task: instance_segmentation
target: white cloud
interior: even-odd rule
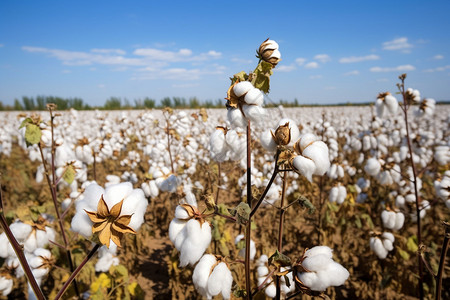
[[[307,69],[315,69],[319,67],[318,63],[313,61],[314,62],[311,62],[307,63],[304,67]]]
[[[249,59],[244,59],[233,57],[235,58],[231,58],[231,61],[234,62],[241,64],[250,64],[254,61]]]
[[[277,66],[274,70],[278,72],[290,72],[296,69],[296,66],[294,65],[280,65],[282,66]]]
[[[450,69],[450,65],[445,65],[447,66],[433,68],[427,69],[422,72],[425,72],[431,73],[434,72],[440,72]]]
[[[321,75],[313,75],[308,78],[313,79],[320,79],[324,77]]]
[[[344,57],[339,60],[340,63],[354,63],[359,62],[373,60],[377,60],[381,58],[377,55],[371,54],[372,55],[360,56],[356,56]]]
[[[191,61],[202,61],[206,60],[219,58],[222,54],[213,50],[209,51],[205,53],[201,53],[197,55],[191,55],[193,54],[192,50],[188,49],[181,49],[177,52],[170,51],[166,51],[152,48],[139,48],[134,51],[133,54],[146,57],[146,58],[151,60],[168,62]]]
[[[201,85],[198,83],[186,83],[182,84],[173,84],[172,87],[177,88],[187,88],[198,87]]]
[[[402,65],[395,67],[374,67],[370,68],[370,71],[373,72],[397,72],[412,71],[416,69],[414,66],[407,64],[409,65]]]
[[[314,55],[314,59],[320,61],[321,63],[325,63],[331,60],[330,56],[326,54],[319,54],[315,56]]]
[[[399,38],[389,41],[383,43],[383,50],[400,50],[405,53],[409,53],[410,51],[409,49],[413,48],[413,45],[409,44],[408,42],[408,38],[404,37],[400,37],[402,38]]]
[[[433,59],[438,60],[444,59],[444,56],[439,54],[437,56],[436,54],[433,58]]]
[[[226,67],[220,65],[215,64],[208,66],[208,69],[202,69],[196,68],[192,69],[182,68],[168,68],[164,69],[156,67],[148,67],[137,70],[140,72],[135,73],[131,80],[154,80],[158,79],[181,80],[198,80],[201,76],[206,75],[211,75],[224,74],[224,70],[226,70]]]
[[[302,66],[306,61],[306,59],[304,58],[296,58],[295,61],[299,66]]]
[[[119,49],[101,49],[95,48],[90,50],[92,51],[91,52],[96,53],[107,54],[111,54],[124,55],[127,53],[123,50]]]
[[[350,71],[343,74],[343,75],[347,76],[358,75],[361,73],[357,70],[352,70],[354,71]]]

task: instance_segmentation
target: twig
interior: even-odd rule
[[[75,278],[84,266],[94,255],[99,248],[101,244],[95,244],[95,245],[91,250],[89,253],[80,264],[74,271],[69,278],[64,284],[60,291],[58,293],[55,298],[55,300],[59,300],[66,291],[71,283]]]
[[[0,184],[0,223],[3,228],[6,235],[11,245],[14,250],[21,265],[27,278],[32,289],[35,294],[37,299],[44,300],[45,298],[35,278],[24,254],[22,246],[18,243],[9,227],[4,215],[2,193]]]
[[[438,272],[436,278],[437,283],[436,286],[436,300],[441,300],[442,281],[444,270],[446,254],[448,249],[450,237],[450,223],[446,222],[442,222],[445,227],[445,234],[440,258]]]
[[[246,226],[245,239],[245,276],[247,299],[252,300],[251,286],[250,269],[250,251],[251,229],[251,214],[250,214],[248,222]],[[252,208],[252,201],[251,180],[251,124],[249,119],[247,125],[247,204]]]

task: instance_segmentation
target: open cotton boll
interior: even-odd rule
[[[395,238],[393,234],[389,232],[384,232],[382,235],[383,238],[386,239],[390,240],[393,243],[395,240]]]
[[[257,271],[258,277],[262,277],[268,275],[269,273],[269,272],[268,268],[264,265],[257,267]]]
[[[194,265],[202,256],[205,251],[209,245],[211,240],[211,228],[208,222],[204,222],[201,226],[200,222],[194,219],[190,219],[187,223],[185,227],[179,235],[186,229],[186,237],[183,242],[180,249],[180,267],[183,267],[189,264]]]
[[[250,240],[250,260],[253,260],[256,254],[256,250],[255,243],[253,240]],[[245,238],[243,234],[240,235],[238,235],[235,239],[235,244],[236,244]],[[238,255],[244,258],[245,258],[245,247],[241,249],[240,250],[238,254]]]
[[[325,143],[321,141],[317,141],[312,144],[303,150],[302,155],[313,160],[315,165],[315,169],[313,174],[321,176],[325,174],[328,170],[330,166],[329,154],[328,153],[328,148]]]
[[[265,110],[260,106],[256,105],[243,105],[242,107],[243,113],[244,111],[245,116],[253,122],[257,123],[262,122],[266,114]]]
[[[310,133],[306,133],[306,134],[301,135],[299,140],[297,142],[301,152],[303,152],[305,148],[314,142],[318,140],[316,136],[314,134]]]
[[[5,296],[9,295],[12,290],[13,286],[14,283],[12,278],[8,278],[1,276],[0,277],[0,291],[1,291],[3,296]]]
[[[241,97],[250,91],[254,89],[255,89],[251,82],[247,81],[243,81],[238,83],[233,87],[233,91],[234,93],[237,97]]]
[[[292,164],[296,171],[297,171],[305,177],[308,181],[312,182],[312,176],[315,172],[316,168],[314,161],[308,158],[307,158],[300,155],[298,156],[297,156],[293,159]]]
[[[306,257],[302,263],[303,266],[309,270],[312,271],[316,272],[327,269],[328,265],[334,261],[326,254],[317,254],[315,255]]]
[[[338,194],[339,192],[337,187],[333,187],[330,191],[329,197],[329,201],[332,202],[336,202],[338,198]]]
[[[278,122],[278,126],[282,126],[286,124],[287,123],[289,123],[290,137],[290,141],[288,145],[292,145],[291,146],[299,139],[300,133],[299,129],[296,122],[294,120],[287,118],[283,118]]]
[[[348,270],[338,263],[337,263],[333,261],[328,265],[327,272],[328,272],[330,276],[328,276],[330,286],[339,286],[345,283],[345,282],[348,278],[350,274]]]
[[[333,251],[330,247],[326,246],[316,246],[310,249],[309,249],[305,252],[305,256],[308,257],[312,257],[318,255],[324,255],[328,257],[328,258],[332,258],[332,251]]]
[[[393,243],[392,241],[388,239],[384,239],[383,242],[383,247],[388,251],[392,251],[393,249]]]
[[[227,113],[227,120],[229,121],[232,128],[246,128],[247,124],[247,121],[240,110],[241,109],[235,108],[228,108]]]
[[[370,247],[380,259],[385,259],[387,256],[388,252],[385,248],[382,242],[379,238],[375,237],[371,237],[370,240]]]
[[[211,270],[213,266],[217,261],[214,255],[208,254],[204,254],[195,267],[193,273],[192,280],[196,289],[202,296],[207,297],[207,286],[208,280]]]
[[[397,111],[399,105],[397,100],[394,96],[390,95],[386,95],[388,96],[385,96],[385,102],[386,106],[391,114],[395,114]]]
[[[264,95],[262,91],[256,88],[252,88],[254,89],[250,89],[246,94],[244,98],[245,103],[252,105],[257,105],[261,106],[263,104],[264,100]]]
[[[229,299],[230,297],[233,280],[232,275],[226,264],[224,262],[220,262],[213,270],[209,276],[207,283],[207,293],[211,296],[216,296],[221,292],[223,299]]]
[[[181,246],[182,243],[181,238],[178,247],[177,246],[176,241],[178,236],[186,224],[186,221],[177,219],[178,218],[174,218],[170,223],[169,228],[169,237],[172,243],[174,243],[176,249],[179,250]],[[185,236],[185,234],[182,235]]]
[[[273,137],[270,129],[267,129],[261,133],[260,140],[262,147],[267,150],[273,152],[277,149],[277,145]]]
[[[383,226],[388,229],[393,229],[395,225],[396,215],[395,217],[395,212],[391,211],[384,210],[381,214],[382,222],[383,222]]]
[[[381,165],[378,159],[373,157],[373,158],[368,159],[366,164],[364,167],[365,172],[370,175],[373,176],[374,176],[378,175],[381,169]]]
[[[397,212],[395,216],[395,224],[393,228],[391,229],[396,230],[400,230],[403,226],[405,218],[404,214],[401,212]]]

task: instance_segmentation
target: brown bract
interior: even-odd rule
[[[272,136],[275,141],[277,145],[288,145],[291,139],[289,124],[289,122],[288,122],[283,125],[280,125],[276,130],[274,134],[271,130],[271,132]]]
[[[93,234],[98,232],[99,239],[101,243],[109,248],[111,239],[117,246],[121,247],[120,240],[124,233],[129,233],[136,234],[135,230],[128,226],[130,222],[132,215],[120,215],[124,199],[116,204],[109,211],[109,209],[102,195],[97,208],[97,212],[92,212],[85,210],[93,224],[92,230]]]
[[[239,97],[236,96],[233,89],[236,84],[239,83],[239,80],[236,80],[236,82],[230,86],[227,92],[227,98],[224,98],[229,101],[227,101],[227,105],[232,107],[234,108],[238,108],[239,104]]]

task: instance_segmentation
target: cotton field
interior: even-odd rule
[[[54,103],[47,103],[47,111],[1,113],[0,140],[1,203],[0,222],[4,232],[0,234],[0,290],[4,298],[53,299],[266,299],[309,299],[317,297],[324,299],[445,299],[450,297],[449,264],[445,257],[449,242],[450,176],[450,105],[437,105],[434,99],[421,97],[420,91],[406,86],[406,73],[399,76],[399,93],[381,92],[371,106],[270,108],[264,106],[274,69],[280,61],[281,54],[275,41],[265,40],[257,50],[259,61],[255,70],[248,74],[242,71],[233,75],[222,109],[174,110],[168,107],[160,110],[94,111],[58,110]]]
[[[234,240],[243,230],[227,211],[238,205],[247,196],[246,129],[230,126],[225,108],[212,110],[82,111],[58,111],[54,118],[53,139],[55,146],[54,162],[59,208],[62,212],[71,252],[83,257],[91,250],[92,222],[84,211],[95,211],[101,194],[110,208],[123,200],[122,215],[132,217],[123,232],[134,231],[135,235],[125,237],[121,244],[114,234],[120,237],[125,234],[111,228],[107,242],[94,257],[79,277],[78,288],[84,297],[123,297],[154,297],[164,295],[176,298],[183,293],[186,298],[211,297],[220,293],[229,299],[231,289],[243,288],[243,267],[233,262],[244,258],[242,238]],[[400,113],[384,118],[377,107],[354,107],[272,108],[252,124],[252,152],[251,171],[252,193],[260,195],[273,175],[275,146],[270,146],[270,132],[289,122],[293,141],[313,135],[327,146],[329,163],[320,178],[313,172],[299,165],[298,172],[286,173],[284,201],[293,205],[285,211],[284,254],[298,260],[319,245],[333,251],[333,258],[346,273],[336,268],[335,288],[328,288],[329,297],[394,298],[414,294],[417,244],[415,199],[405,134],[405,123]],[[46,190],[46,170],[41,162],[42,156],[52,167],[52,136],[49,112],[39,112],[41,133],[40,144],[27,145],[25,137],[26,127],[19,129],[24,120],[33,115],[10,112],[1,115],[1,165],[4,212],[19,243],[23,243],[26,256],[42,290],[51,295],[57,291],[50,281],[62,284],[66,274],[54,265],[62,262],[63,244],[55,210],[46,203],[51,196]],[[436,272],[445,229],[439,222],[448,220],[449,198],[450,106],[437,106],[431,114],[410,114],[410,134],[421,202],[423,256],[429,261],[429,267]],[[258,294],[275,297],[277,288],[269,277],[274,275],[273,266],[267,265],[267,259],[276,249],[277,223],[269,220],[279,212],[283,181],[280,175],[273,182],[261,206],[261,212],[255,215],[251,245],[254,286],[267,286]],[[3,259],[1,286],[3,295],[32,295],[31,287],[27,289],[23,270],[3,233],[0,254]],[[329,285],[320,268],[326,261],[308,262],[308,256],[298,276],[302,283],[313,291],[324,291]],[[231,271],[228,275],[211,273],[209,277],[226,276],[210,282],[224,282],[225,287],[205,287],[211,265]],[[289,268],[290,285],[282,284],[281,294],[288,296],[298,291]],[[203,213],[211,207],[209,201],[218,195],[216,212],[227,215],[228,219]],[[316,209],[312,214],[298,204],[299,197],[306,197]],[[152,274],[150,258],[158,252],[159,276]],[[425,269],[425,288],[432,295],[433,281]],[[200,257],[215,250],[224,266],[213,262],[219,258]],[[126,291],[112,283],[116,279],[128,286]],[[116,275],[119,266],[125,266],[127,275]],[[72,287],[66,294],[76,295]],[[168,285],[158,288],[167,279]],[[204,264],[207,271],[199,271]]]

